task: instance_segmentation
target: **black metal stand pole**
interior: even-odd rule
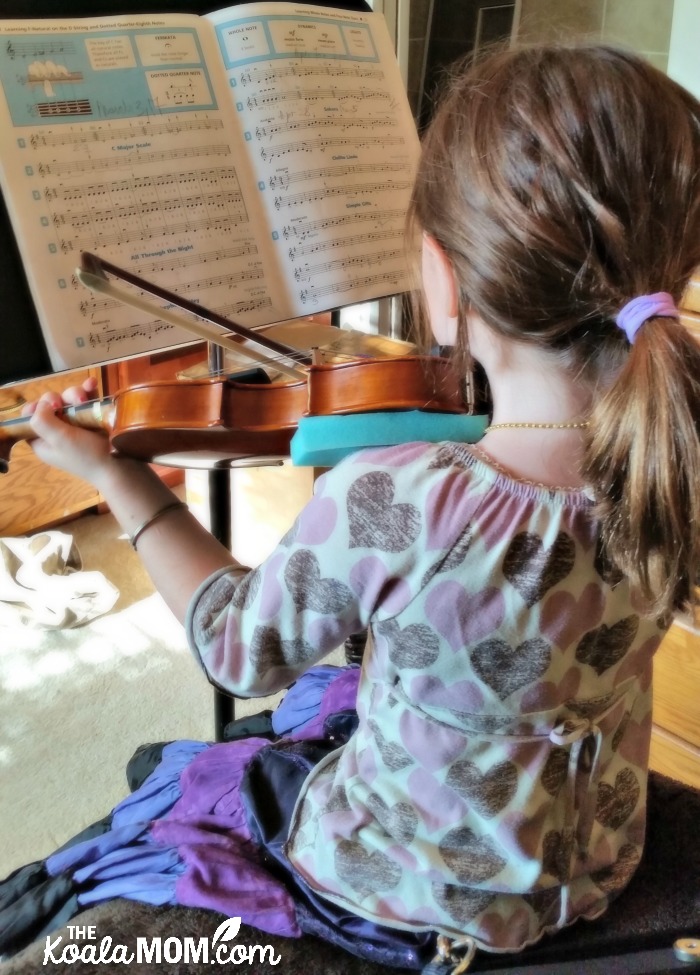
[[[228,468],[223,470],[213,470],[208,472],[209,503],[211,532],[223,544],[230,548],[231,542],[230,477]],[[233,720],[235,715],[235,703],[234,698],[217,689],[214,689],[214,732],[216,741],[222,741],[224,730],[227,724]]]
[[[226,469],[214,469],[208,472],[208,496],[211,534],[230,550],[232,541],[231,536],[232,519],[231,510],[230,471]],[[215,688],[214,693],[214,733],[216,741],[222,741],[225,726],[235,718],[235,702],[233,697]],[[223,350],[212,342],[208,344],[208,363],[210,375],[219,375],[223,369]]]

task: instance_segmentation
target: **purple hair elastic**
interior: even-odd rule
[[[666,292],[659,292],[649,295],[639,296],[629,301],[617,315],[616,323],[626,334],[631,345],[639,328],[651,317],[668,317],[679,319],[680,315],[672,296]]]

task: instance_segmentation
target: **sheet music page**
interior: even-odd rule
[[[290,300],[290,317],[404,291],[410,287],[405,259],[404,222],[419,150],[418,137],[383,16],[296,4],[253,3],[206,15],[214,25],[231,96],[252,157],[272,240]]]
[[[220,68],[213,29],[196,16],[155,16],[45,21],[0,21],[0,132],[2,136],[0,176],[53,366],[57,371],[191,342],[189,333],[109,299],[95,297],[78,283],[73,273],[81,250],[95,251],[102,257],[248,325],[284,318],[271,298],[269,255],[264,253],[263,221],[253,180],[245,172],[243,141],[233,118],[225,87],[212,76]],[[6,322],[5,329],[21,328],[22,322]],[[245,198],[245,184],[254,191]]]
[[[231,7],[206,17],[158,15],[66,20],[0,21],[0,178],[54,369],[94,364],[193,341],[188,332],[81,287],[73,274],[82,250],[91,251],[250,328],[402,291],[409,287],[404,247],[404,220],[418,153],[418,138],[383,17],[296,4],[254,3]]]

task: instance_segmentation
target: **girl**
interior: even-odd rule
[[[692,604],[698,557],[700,458],[700,351],[680,324],[676,306],[700,257],[700,106],[688,93],[640,59],[608,47],[532,47],[493,55],[458,75],[427,132],[413,198],[411,226],[422,232],[424,302],[433,334],[466,368],[474,358],[486,371],[493,399],[493,419],[479,445],[414,443],[356,453],[321,478],[314,497],[272,556],[250,573],[206,533],[144,464],[111,455],[100,436],[67,426],[53,412],[58,402],[39,402],[33,420],[40,458],[93,481],[134,543],[162,594],[187,628],[193,651],[211,680],[234,695],[263,695],[286,685],[350,634],[367,627],[371,635],[359,680],[355,713],[329,734],[266,742],[203,746],[165,760],[112,821],[108,853],[87,841],[47,861],[51,877],[81,869],[80,903],[117,895],[212,906],[292,936],[309,929],[355,950],[408,967],[421,967],[437,933],[492,951],[516,951],[581,917],[596,918],[631,879],[643,849],[653,655],[675,611]],[[225,871],[237,856],[266,877],[274,909],[242,900],[240,880]],[[277,805],[270,816],[261,811],[260,796]]]

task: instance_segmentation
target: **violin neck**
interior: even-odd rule
[[[73,425],[95,430],[110,430],[113,412],[113,402],[111,398],[101,399],[74,406],[66,406],[55,412],[69,423]],[[37,435],[31,425],[30,417],[20,416],[0,422],[0,440],[9,440],[14,443],[23,440],[29,441],[35,439]]]

